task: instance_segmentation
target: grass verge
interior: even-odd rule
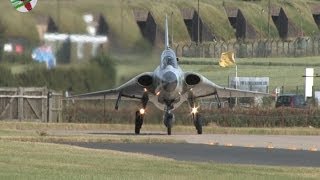
[[[96,137],[100,134],[93,135],[93,134],[85,136],[76,135],[80,133],[75,133],[73,132],[92,131],[102,131],[101,135],[107,135],[114,138],[121,137],[116,135],[118,131],[125,131],[129,133],[127,136],[121,135],[123,139],[133,138],[134,139],[144,138],[143,136],[139,136],[129,135],[132,131],[133,134],[134,124],[97,124],[69,123],[45,123],[23,122],[8,122],[2,121],[0,124],[0,137],[42,137],[44,142],[48,142],[45,139],[48,137],[52,137],[57,136],[62,139],[67,133],[69,137],[78,137],[84,139],[84,141],[86,137],[89,141]],[[234,127],[220,127],[210,124],[208,126],[204,126],[204,133],[213,134],[232,134],[267,135],[320,135],[320,129],[318,128],[299,127],[289,128],[263,128],[241,127],[242,128]],[[161,124],[144,124],[142,128],[142,132],[148,132],[152,131],[165,133],[166,131],[165,127]],[[173,131],[176,133],[186,133],[190,134],[195,133],[195,128],[192,126],[188,126],[178,125],[173,127]],[[100,136],[102,142],[105,136]],[[105,132],[108,131],[112,133],[106,134]],[[60,134],[59,131],[64,132]],[[50,133],[52,132],[57,132],[59,133]],[[109,140],[113,142],[113,139]],[[145,140],[149,141],[148,139]]]
[[[318,61],[319,57],[311,57],[291,58],[247,58],[237,59],[236,61],[238,68],[238,77],[269,77],[269,91],[271,91],[278,87],[284,87],[284,93],[299,93],[303,94],[304,84],[304,77],[302,77],[305,73],[305,68],[314,68],[315,72],[319,71]],[[218,63],[219,59],[205,58],[184,58],[180,61],[183,62],[181,66],[184,71],[192,71],[197,72],[201,74],[217,84],[224,86],[228,86],[228,77],[235,77],[235,67],[225,68],[219,67]],[[315,78],[314,81],[316,91],[320,88],[316,85],[320,83],[320,79]]]
[[[0,141],[0,178],[3,179],[95,179],[223,179],[305,179],[319,179],[320,175],[320,168],[276,167],[262,166],[236,165],[207,163],[183,162],[170,159],[138,154],[127,153],[105,150],[95,150],[64,145],[26,142],[14,142]]]

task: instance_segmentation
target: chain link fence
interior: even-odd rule
[[[231,51],[236,53],[237,57],[242,58],[246,57],[250,58],[257,57],[291,57],[316,56],[320,55],[320,37],[299,37],[292,40],[283,41],[285,40],[277,40],[273,39],[249,41],[240,41],[232,42],[220,41],[204,43],[200,44],[192,43],[180,43],[173,45],[173,49],[174,48],[178,56],[183,57],[196,57],[215,58],[219,58],[222,52]]]

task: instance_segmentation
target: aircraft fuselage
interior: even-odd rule
[[[155,103],[158,108],[162,109],[166,107],[170,109],[174,109],[176,107],[173,105],[182,102],[181,96],[184,92],[183,93],[184,85],[184,74],[182,70],[179,66],[177,62],[177,59],[174,52],[170,49],[165,49],[167,50],[164,50],[161,56],[161,62],[160,66],[158,66],[154,72],[154,84],[155,90],[154,94],[156,95],[155,97],[157,98]]]

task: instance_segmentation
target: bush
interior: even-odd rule
[[[46,86],[51,89],[58,91],[63,91],[68,89],[72,89],[75,93],[83,92],[99,90],[109,88],[113,86],[115,82],[115,71],[114,64],[111,57],[102,55],[92,60],[89,64],[83,64],[72,67],[66,67],[62,66],[54,68],[49,70],[42,66],[34,65],[30,64],[30,68],[19,74],[13,76],[9,69],[0,66],[0,70],[1,74],[0,79],[0,85],[5,86],[22,86],[26,87],[35,86],[39,87]]]
[[[15,82],[14,76],[12,74],[9,68],[6,67],[2,65],[1,67],[0,65],[0,86],[14,86]]]

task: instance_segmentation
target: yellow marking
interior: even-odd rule
[[[318,151],[318,149],[314,147],[312,147],[308,150],[313,152]]]
[[[254,148],[256,146],[252,145],[247,145],[246,147],[250,148]]]
[[[290,147],[287,149],[291,150],[295,150],[293,151],[298,150],[296,147]]]
[[[273,149],[274,147],[271,142],[269,144],[268,142],[267,148],[269,149]]]
[[[208,145],[218,145],[220,143],[216,142],[209,142]]]

